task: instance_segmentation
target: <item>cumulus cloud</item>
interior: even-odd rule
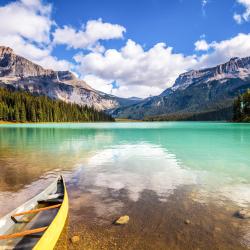
[[[109,49],[103,53],[97,52],[92,52],[88,54],[79,54],[75,56],[75,60],[79,64],[78,69],[82,76],[92,74],[109,83],[118,82],[120,86],[119,88],[114,90],[116,94],[121,96],[128,95],[135,95],[139,93],[134,90],[140,90],[140,96],[147,96],[151,94],[159,94],[163,89],[172,85],[174,80],[179,74],[195,65],[196,61],[195,56],[188,56],[186,57],[182,54],[174,53],[172,48],[163,43],[159,43],[148,50],[144,50],[142,46],[129,39],[124,47],[119,50],[113,49]]]
[[[19,0],[0,7],[0,45],[10,46],[19,54],[47,68],[51,68],[55,70],[65,70],[74,68],[81,77],[94,88],[101,91],[125,97],[134,96],[146,97],[150,95],[157,95],[167,88],[172,86],[179,74],[191,69],[198,69],[212,66],[225,62],[234,56],[243,57],[250,55],[250,34],[239,34],[229,39],[221,41],[215,41],[208,43],[204,36],[194,43],[195,49],[198,53],[191,55],[185,55],[174,51],[172,47],[168,46],[164,43],[158,43],[148,49],[144,48],[139,44],[130,39],[126,41],[125,45],[119,49],[105,49],[102,44],[102,40],[118,39],[122,39],[126,29],[120,25],[103,22],[102,19],[88,21],[86,25],[77,30],[69,26],[65,26],[61,27],[57,26],[51,16],[52,9],[52,5],[42,2],[42,0]],[[53,49],[58,44],[63,44],[71,48],[78,50],[72,53],[78,53],[74,56],[75,64],[69,62],[69,61],[56,58],[53,54]],[[250,17],[250,0],[236,0],[245,7],[245,12],[241,14],[235,12],[235,20],[240,23],[244,21],[248,21]],[[207,6],[208,0],[201,1],[203,7]]]
[[[51,55],[52,50],[50,38],[51,32],[51,28],[54,24],[54,21],[50,18],[52,7],[50,4],[44,4],[39,0],[22,0],[20,1],[13,2],[4,6],[0,7],[0,45],[8,46],[14,49],[16,53],[25,57],[47,68],[52,68],[56,70],[63,69],[69,69],[72,65],[65,60],[59,60]]]
[[[204,54],[199,57],[198,60],[196,67],[197,68],[214,66],[218,64],[223,63],[229,60],[230,58],[235,57],[243,57],[250,56],[250,34],[245,34],[241,33],[230,39],[217,42],[215,41],[207,45],[213,50],[211,52],[207,53]]]
[[[54,56],[49,55],[44,57],[43,57],[38,60],[32,60],[36,63],[46,68],[60,71],[61,70],[72,70],[74,69],[74,65],[70,62],[66,60],[62,59],[58,59],[58,58]]]
[[[162,90],[163,89],[156,86],[134,85],[122,85],[117,84],[118,86],[114,88],[113,85],[113,80],[111,79],[106,80],[99,77],[98,76],[89,74],[83,77],[83,80],[93,87],[93,88],[103,92],[108,93],[114,95],[125,97],[140,96],[158,95]]]
[[[49,42],[49,34],[52,23],[50,19],[51,5],[42,5],[40,1],[36,0],[21,0],[23,1],[14,2],[0,8],[0,32],[1,36],[18,35],[27,39],[31,41],[40,42]]]
[[[239,24],[243,23],[241,22],[246,22],[250,20],[250,0],[237,0],[238,3],[242,5],[245,9],[245,10],[242,14],[236,13],[235,13],[233,17],[235,21]]]
[[[148,50],[144,50],[142,46],[131,40],[127,41],[126,45],[119,50],[111,49],[104,52],[93,52],[86,54],[77,54],[74,58],[78,64],[77,69],[81,76],[94,88],[107,93],[111,93],[116,95],[125,97],[134,96],[146,97],[150,95],[156,95],[160,93],[165,89],[172,86],[179,74],[191,69],[199,69],[214,66],[227,61],[233,57],[243,57],[250,56],[250,34],[243,34],[241,33],[227,40],[215,41],[208,43],[204,38],[195,42],[195,49],[204,52],[200,55],[195,55],[185,56],[181,54],[174,53],[172,48],[163,43],[159,43]],[[118,88],[113,88],[112,83],[118,82]]]
[[[84,81],[88,83],[93,88],[97,90],[101,91],[105,93],[109,93],[112,94],[113,87],[112,84],[112,80],[109,80],[103,79],[95,75],[91,74],[87,74],[82,77]]]
[[[123,26],[116,24],[106,23],[102,21],[102,19],[96,20],[91,20],[87,22],[86,27],[83,26],[78,32],[73,28],[66,25],[62,28],[57,28],[53,34],[54,38],[54,43],[59,44],[65,44],[72,48],[77,49],[81,48],[82,49],[92,47],[100,40],[107,40],[121,38],[123,37],[123,33],[127,30]]]
[[[199,40],[195,42],[195,50],[198,51],[207,51],[209,48],[209,44],[205,41],[207,40],[201,39],[203,40]]]

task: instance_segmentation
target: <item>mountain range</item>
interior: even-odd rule
[[[53,99],[59,99],[69,103],[76,103],[82,105],[92,106],[99,110],[105,110],[110,113],[115,117],[133,119],[156,120],[231,120],[232,116],[232,106],[235,97],[250,88],[250,57],[240,58],[232,58],[227,62],[214,67],[198,70],[194,70],[181,74],[176,80],[172,87],[168,88],[159,95],[142,99],[136,97],[126,98],[121,98],[95,90],[84,81],[77,78],[74,74],[69,71],[56,71],[44,68],[14,53],[12,49],[4,46],[0,46],[0,87],[4,87],[12,90],[23,90],[36,95],[45,95]]]
[[[120,107],[114,110],[113,111],[113,116],[123,118],[154,120],[232,120],[233,110],[232,108],[235,97],[244,92],[250,87],[250,57],[246,57],[244,58],[232,58],[227,62],[214,67],[198,70],[194,70],[181,74],[176,80],[173,86],[165,90],[158,96],[150,97],[128,107]]]
[[[86,82],[77,78],[74,74],[69,71],[56,71],[44,68],[20,56],[15,54],[11,48],[3,46],[0,46],[0,86],[13,90],[22,90],[39,95],[45,95],[53,99],[58,99],[70,103],[74,103],[82,105],[92,106],[99,110],[105,110],[137,103],[140,100],[132,98],[121,98],[98,91],[89,86]]]

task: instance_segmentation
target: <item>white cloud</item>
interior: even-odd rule
[[[54,43],[59,44],[65,44],[75,49],[82,48],[88,48],[94,46],[100,40],[107,40],[121,38],[123,37],[123,33],[127,30],[124,27],[117,24],[104,23],[101,19],[96,20],[91,20],[87,22],[86,27],[82,27],[78,32],[73,28],[66,25],[62,28],[57,28],[53,34],[54,38]]]
[[[245,21],[246,22],[250,20],[250,0],[237,0],[238,3],[242,5],[245,9],[245,11],[241,14],[235,13],[233,17],[235,21],[239,24],[240,24]]]
[[[221,41],[219,42],[213,42],[208,45],[212,50],[210,53],[208,53],[201,55],[198,59],[199,62],[197,63],[196,68],[215,66],[215,65],[226,62],[227,61],[231,58],[234,57],[243,57],[250,56],[250,33],[248,34],[243,34],[241,33],[236,36],[230,39]]]
[[[88,83],[91,87],[97,90],[101,91],[105,93],[112,93],[112,80],[107,80],[100,78],[97,76],[96,75],[88,74],[83,77],[83,80]]]
[[[199,40],[195,42],[195,50],[198,51],[207,51],[209,48],[209,44],[205,41],[207,40],[201,39],[203,40]]]
[[[124,85],[119,86],[119,88],[113,88],[113,80],[106,80],[94,75],[87,75],[83,77],[83,80],[89,84],[93,88],[102,92],[111,94],[123,97],[142,96],[157,95],[163,90],[157,86],[134,85],[130,86]]]
[[[240,14],[236,14],[236,12],[233,16],[234,20],[239,24],[243,23],[242,22],[242,18]]]
[[[208,0],[203,0],[201,1],[202,7],[204,7],[208,4]]]
[[[156,95],[168,87],[172,86],[176,78],[179,74],[191,69],[199,69],[204,67],[208,67],[223,63],[235,56],[241,57],[250,56],[250,34],[239,34],[229,39],[221,41],[215,41],[208,43],[205,39],[205,35],[201,36],[199,40],[195,42],[195,50],[200,51],[199,55],[194,54],[189,56],[174,52],[172,47],[167,46],[165,43],[158,43],[146,50],[140,45],[129,39],[123,47],[119,49],[109,49],[106,51],[101,42],[102,40],[117,39],[122,39],[123,35],[126,30],[123,26],[117,24],[105,23],[101,19],[87,21],[86,26],[77,31],[70,26],[58,27],[51,17],[52,5],[43,3],[42,0],[20,0],[0,7],[0,45],[10,46],[19,54],[47,68],[51,68],[55,70],[77,69],[80,76],[94,88],[104,92],[111,93],[122,97],[136,96],[145,97],[151,95]],[[53,48],[58,44],[64,44],[71,48],[89,49],[88,54],[79,53],[75,56],[76,66],[65,60],[60,60],[53,56]],[[239,23],[250,20],[250,0],[239,0],[237,1],[245,7],[245,12],[241,14],[236,13],[234,18]],[[208,0],[201,1],[203,7],[207,6]],[[118,83],[118,88],[113,88],[113,82]],[[54,33],[51,32],[55,29]]]
[[[155,96],[162,92],[164,88],[163,88],[156,86],[135,85],[129,86],[131,85],[122,85],[117,89],[113,89],[111,93],[114,95],[124,97],[142,97]]]
[[[54,56],[49,55],[44,57],[43,57],[38,60],[34,60],[32,61],[46,68],[60,71],[61,70],[73,70],[74,67],[73,64],[66,60],[60,59]]]
[[[80,75],[94,88],[109,93],[124,97],[135,96],[146,97],[150,95],[156,95],[160,93],[168,87],[172,86],[179,74],[191,69],[199,69],[214,66],[227,61],[233,57],[243,57],[250,56],[250,34],[240,34],[223,41],[207,43],[205,39],[198,40],[195,44],[195,49],[204,52],[199,56],[196,55],[186,56],[174,53],[171,47],[167,47],[164,43],[159,43],[148,50],[144,50],[142,46],[131,40],[127,41],[126,45],[119,50],[109,49],[103,53],[99,52],[92,52],[86,55],[80,54],[76,55],[75,59],[78,64],[77,68]],[[112,89],[111,83],[115,81],[119,84],[119,88]]]
[[[167,47],[165,43],[159,43],[148,50],[144,50],[141,45],[137,44],[133,40],[128,40],[125,46],[119,50],[111,49],[107,50],[105,53],[93,52],[86,55],[80,54],[76,55],[75,58],[76,62],[79,63],[78,70],[81,74],[83,76],[91,74],[110,83],[114,81],[119,82],[120,88],[113,90],[117,95],[124,96],[130,96],[134,95],[147,96],[151,94],[159,94],[164,89],[172,85],[174,80],[179,74],[195,65],[196,61],[195,56],[189,56],[185,57],[185,55],[173,53],[173,49],[171,47]],[[98,89],[98,86],[94,86]]]
[[[205,9],[208,3],[208,0],[201,0],[202,12],[203,16],[207,15],[206,14],[206,10]]]
[[[65,60],[59,60],[51,55],[52,49],[50,38],[51,28],[54,24],[54,21],[50,18],[52,7],[50,4],[44,4],[39,0],[23,0],[19,1],[13,2],[4,6],[0,7],[0,45],[12,47],[16,53],[41,65],[47,68],[51,68],[57,70],[63,70],[71,68],[71,64]]]
[[[32,0],[22,0],[24,1],[19,1],[8,4],[0,8],[0,36],[13,35],[18,35],[22,37],[31,41],[40,42],[49,42],[49,37],[50,29],[52,22],[50,19],[51,5],[42,5],[40,1]]]

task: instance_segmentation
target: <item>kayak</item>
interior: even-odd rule
[[[0,219],[0,249],[22,249],[49,250],[54,248],[58,240],[66,222],[68,214],[68,197],[65,183],[63,177],[59,176],[56,180],[40,193],[34,197],[12,211]]]

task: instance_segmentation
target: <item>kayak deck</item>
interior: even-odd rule
[[[1,219],[0,220],[0,249],[31,249],[37,244],[51,224],[57,215],[60,209],[63,202],[64,194],[64,190],[65,186],[62,178],[58,178],[56,182],[52,183],[47,189],[13,211]],[[5,223],[6,227],[3,227],[3,223]]]
[[[46,229],[56,215],[59,209],[58,208],[53,211],[45,211],[41,214],[38,214],[33,217],[30,222],[23,226],[21,230],[18,227],[13,230],[13,234],[15,232],[22,232],[28,230],[33,230],[38,228],[42,228],[46,227]],[[44,231],[40,232],[34,233],[21,237],[23,238],[16,238],[5,240],[4,249],[32,249],[42,236],[44,232]]]

